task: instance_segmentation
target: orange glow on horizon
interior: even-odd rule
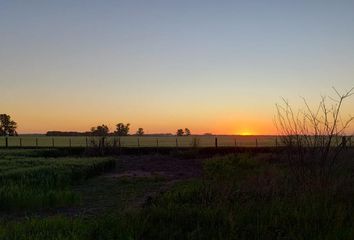
[[[112,116],[87,116],[82,117],[69,115],[56,116],[43,114],[40,116],[30,116],[23,114],[13,114],[13,118],[19,125],[18,131],[20,134],[41,133],[45,133],[48,131],[76,131],[80,132],[89,131],[91,127],[103,124],[107,125],[112,133],[115,129],[115,126],[118,122],[129,123],[131,124],[130,133],[134,134],[139,127],[142,127],[147,134],[160,133],[168,133],[175,134],[177,129],[186,127],[190,129],[193,134],[200,134],[211,133],[217,135],[240,135],[244,136],[253,135],[271,135],[276,134],[276,130],[271,121],[267,121],[267,118],[254,120],[252,117],[236,118],[237,117],[228,119],[220,117],[220,119],[214,118],[187,119],[183,118],[167,119],[157,120],[159,119],[143,119],[139,116],[133,116],[124,119]],[[136,119],[136,121],[130,121],[127,119]],[[90,119],[100,119],[96,121]],[[115,119],[122,119],[120,120],[113,120]],[[108,121],[104,119],[109,119]]]
[[[252,133],[249,131],[243,131],[245,132],[241,132],[240,135],[244,136],[257,135],[253,133]]]

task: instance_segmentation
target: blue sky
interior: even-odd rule
[[[351,88],[354,84],[354,1],[142,1],[0,1],[0,109],[12,115],[19,123],[21,132],[43,132],[54,129],[63,130],[88,130],[90,126],[105,123],[111,126],[120,121],[131,122],[134,127],[143,127],[149,132],[173,132],[178,127],[188,127],[197,132],[238,133],[245,131],[260,133],[273,133],[272,118],[274,114],[274,105],[283,96],[298,104],[300,95],[315,103],[321,94],[331,94],[331,87],[336,86],[339,90]],[[354,108],[351,100],[345,108],[347,112]]]

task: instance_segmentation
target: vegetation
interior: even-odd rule
[[[105,125],[103,123],[103,125],[95,127],[92,127],[91,130],[91,134],[94,136],[107,136],[109,132],[109,128]]]
[[[130,128],[130,124],[118,123],[116,126],[116,128],[115,135],[120,136],[127,136],[129,133]]]
[[[17,134],[16,130],[17,126],[17,124],[15,121],[11,120],[11,118],[9,115],[5,114],[0,114],[0,136],[16,136]]]
[[[185,130],[181,129],[177,129],[176,134],[178,136],[189,136],[191,135],[191,131],[187,128],[183,129]]]
[[[289,166],[298,181],[305,183],[316,181],[325,185],[333,178],[336,172],[336,168],[340,167],[344,159],[342,153],[351,144],[347,141],[352,139],[346,136],[347,130],[354,118],[353,116],[345,117],[342,116],[341,111],[344,103],[349,97],[353,95],[354,88],[342,94],[335,89],[336,97],[330,97],[329,100],[325,97],[322,98],[318,106],[313,111],[304,98],[305,110],[301,109],[296,112],[285,99],[282,104],[277,105],[277,116],[276,121],[278,129],[281,134],[281,139],[287,151],[287,158],[289,162]]]
[[[336,180],[331,182],[324,188],[314,182],[303,185],[294,178],[288,162],[283,154],[243,154],[214,157],[203,162],[203,177],[180,182],[168,191],[155,197],[147,199],[141,208],[127,208],[126,211],[114,209],[98,217],[68,217],[60,215],[44,218],[32,218],[20,221],[3,222],[0,228],[0,239],[7,239],[187,239],[316,239],[354,239],[354,205],[351,199],[354,195],[353,156],[353,152],[349,150],[345,152],[347,161],[343,162],[344,166],[335,172]]]
[[[342,172],[337,173],[337,182],[326,189],[313,185],[305,192],[302,186],[289,175],[287,165],[283,163],[266,162],[250,157],[231,156],[227,157],[212,159],[206,162],[204,172],[206,177],[201,181],[193,181],[182,184],[152,203],[149,208],[144,211],[143,215],[149,219],[146,232],[140,233],[149,239],[287,239],[353,239],[354,235],[353,226],[354,222],[353,211],[354,205],[348,196],[352,196],[354,190],[349,187],[353,183],[353,179],[344,181],[350,174]],[[158,230],[152,226],[159,226]]]
[[[105,158],[47,158],[11,156],[11,151],[0,158],[0,211],[11,211],[40,209],[42,208],[64,206],[78,203],[80,198],[71,191],[71,185],[78,183],[102,172],[114,165],[113,159]]]
[[[184,131],[186,136],[190,136],[191,135],[191,131],[187,128],[186,127]]]
[[[177,136],[183,136],[184,134],[184,133],[183,129],[178,129],[176,133]]]
[[[144,132],[143,128],[138,128],[138,131],[137,129],[136,135],[141,136],[145,135],[144,134]]]

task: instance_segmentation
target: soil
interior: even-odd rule
[[[158,175],[162,176],[169,180],[179,180],[199,177],[202,173],[202,160],[198,159],[190,159],[174,158],[169,156],[151,155],[147,155],[145,156],[124,156],[120,157],[117,161],[116,169],[111,173],[106,175],[113,177],[146,177]]]
[[[32,212],[22,212],[7,214],[2,214],[1,219],[14,220],[18,220],[25,219],[29,217],[46,217],[53,216],[58,214],[71,217],[81,216],[82,217],[90,217],[109,212],[116,211],[121,211],[127,209],[143,207],[145,203],[160,194],[170,189],[175,183],[186,180],[200,177],[202,173],[202,159],[194,159],[176,158],[164,155],[149,155],[133,156],[121,156],[117,157],[115,168],[106,173],[88,180],[80,184],[73,187],[73,191],[82,197],[79,206],[45,209]]]

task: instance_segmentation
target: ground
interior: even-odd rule
[[[18,220],[25,219],[29,217],[45,217],[54,216],[58,214],[71,217],[76,216],[82,216],[86,217],[94,215],[104,214],[113,210],[118,211],[128,208],[140,208],[145,202],[159,194],[168,190],[176,183],[181,181],[200,177],[202,173],[202,168],[201,159],[190,159],[158,155],[126,155],[110,157],[114,158],[115,166],[107,171],[97,176],[73,185],[72,189],[75,195],[80,196],[80,204],[72,206],[58,207],[52,207],[27,211],[19,211],[2,213],[2,219],[13,220]],[[22,157],[21,151],[12,152],[8,153],[3,151],[3,157],[8,156],[16,158],[16,161],[24,161],[18,158],[17,153]],[[50,159],[38,160],[35,157],[30,163],[43,161],[50,162]],[[26,157],[26,161],[34,157]],[[15,161],[12,158],[8,161]],[[24,154],[28,155],[26,150]]]
[[[200,177],[202,173],[202,164],[200,159],[190,159],[176,158],[168,156],[154,155],[145,155],[140,156],[119,156],[116,160],[116,166],[114,170],[92,179],[80,185],[74,187],[75,191],[81,195],[83,204],[77,211],[76,214],[98,214],[103,212],[108,209],[120,209],[130,207],[140,207],[149,199],[153,198],[157,194],[166,191],[177,182]]]
[[[1,152],[0,157],[0,209],[0,239],[19,240],[44,239],[48,240],[145,239],[193,239],[290,240],[339,240],[354,239],[354,173],[354,151],[348,150],[327,176],[316,175],[322,167],[312,162],[308,165],[289,163],[285,155],[278,151],[265,153],[252,152],[210,156],[202,159],[198,151],[166,154],[143,154],[100,157],[80,156],[70,153],[50,151],[27,151]]]

